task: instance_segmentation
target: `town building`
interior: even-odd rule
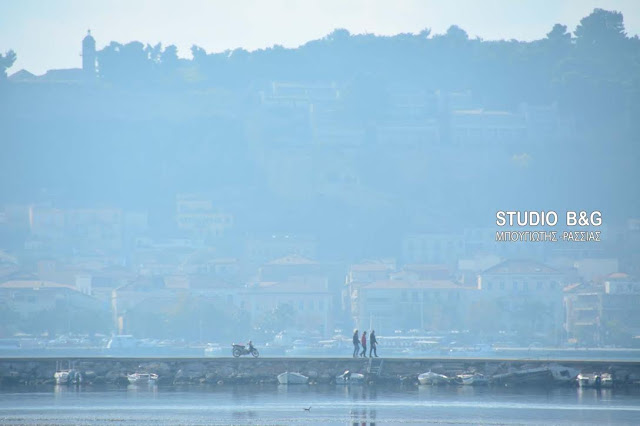
[[[552,344],[559,344],[563,335],[563,321],[564,317],[563,292],[565,278],[562,272],[543,264],[533,261],[512,259],[500,263],[484,271],[478,275],[477,287],[483,301],[491,304],[499,323],[504,330],[515,332]]]
[[[220,236],[233,227],[234,219],[233,215],[219,206],[215,206],[212,198],[202,194],[178,194],[176,198],[176,221],[178,229],[189,234],[205,236]]]
[[[450,280],[444,279],[418,280],[407,278],[403,279],[388,279],[361,285],[351,292],[352,314],[355,325],[359,330],[367,330],[374,329],[381,335],[391,335],[397,330],[409,330],[413,329],[441,331],[465,328],[468,318],[467,313],[474,299],[475,288],[462,286]]]
[[[245,248],[244,258],[250,264],[257,265],[261,265],[276,259],[285,257],[291,255],[298,255],[307,258],[315,258],[317,246],[316,240],[313,236],[307,235],[291,234],[275,233],[273,234],[252,236],[247,238]]]
[[[473,110],[461,110],[453,111],[450,116],[451,136],[451,140],[452,144],[465,146],[508,145],[527,143],[527,127],[524,115],[519,113],[514,113],[506,111],[492,111],[481,109],[475,109]]]
[[[592,346],[611,345],[627,347],[637,345],[637,336],[640,336],[640,312],[638,308],[640,304],[640,281],[624,273],[612,273],[597,283],[591,283],[580,285],[567,289],[565,299],[566,318],[565,323],[569,343],[579,346]]]

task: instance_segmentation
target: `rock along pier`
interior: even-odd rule
[[[503,370],[529,368],[557,364],[577,369],[584,373],[607,372],[613,374],[615,386],[640,384],[640,360],[551,360],[452,358],[374,358],[372,362],[367,358],[226,358],[126,358],[104,357],[78,358],[0,358],[0,386],[50,384],[55,383],[54,374],[58,368],[72,368],[82,374],[84,384],[113,384],[124,385],[128,383],[126,375],[136,372],[157,373],[159,385],[213,384],[240,384],[277,383],[277,375],[286,371],[301,373],[309,377],[311,383],[333,383],[336,376],[347,370],[366,374],[368,384],[383,383],[417,383],[418,374],[430,371],[452,376],[466,372],[476,372],[489,376]]]

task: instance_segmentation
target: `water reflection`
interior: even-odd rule
[[[123,424],[200,424],[206,419],[229,424],[283,423],[364,425],[430,422],[451,423],[492,423],[567,424],[568,418],[575,423],[605,424],[618,421],[636,425],[640,406],[640,388],[595,389],[566,387],[550,389],[527,387],[401,386],[393,387],[316,385],[308,386],[280,386],[267,384],[256,386],[239,385],[174,387],[170,386],[52,386],[4,391],[0,389],[0,414],[12,410],[21,415],[22,423],[41,424],[55,424],[60,421],[60,408],[66,410],[70,417],[69,424],[85,424],[100,420],[106,423],[116,421]]]
[[[85,391],[86,387],[77,385],[73,385],[55,384],[53,390],[54,394],[57,398],[61,397],[65,394],[77,394]]]
[[[612,389],[608,388],[603,389],[599,388],[592,388],[578,387],[577,392],[578,402],[582,402],[587,401],[587,402],[594,401],[608,401],[612,400]]]
[[[353,426],[375,426],[377,417],[375,408],[363,408],[358,410],[353,408],[350,412],[350,423],[347,423]]]

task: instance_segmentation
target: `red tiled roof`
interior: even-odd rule
[[[559,271],[551,267],[534,261],[526,260],[507,260],[489,268],[481,274],[557,274]]]
[[[325,293],[329,291],[323,285],[294,282],[268,282],[262,281],[253,286],[249,287],[249,290],[264,292],[278,293],[282,292],[287,293]]]
[[[364,263],[362,264],[355,264],[350,266],[350,271],[384,271],[393,270],[393,267],[391,265],[380,263]]]
[[[24,289],[51,288],[66,288],[77,291],[77,288],[71,285],[66,284],[62,284],[49,281],[35,280],[15,280],[13,281],[8,281],[0,284],[0,288],[20,288]]]
[[[400,280],[385,280],[383,281],[378,281],[361,287],[361,289],[471,289],[469,288],[448,280],[406,280],[408,281]]]
[[[270,265],[303,265],[301,264],[312,265],[317,264],[317,262],[302,256],[295,254],[276,259],[268,263]]]

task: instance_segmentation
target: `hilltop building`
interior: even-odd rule
[[[96,76],[96,54],[95,39],[92,37],[90,29],[87,33],[82,42],[82,68],[84,76],[88,80],[93,80]]]

